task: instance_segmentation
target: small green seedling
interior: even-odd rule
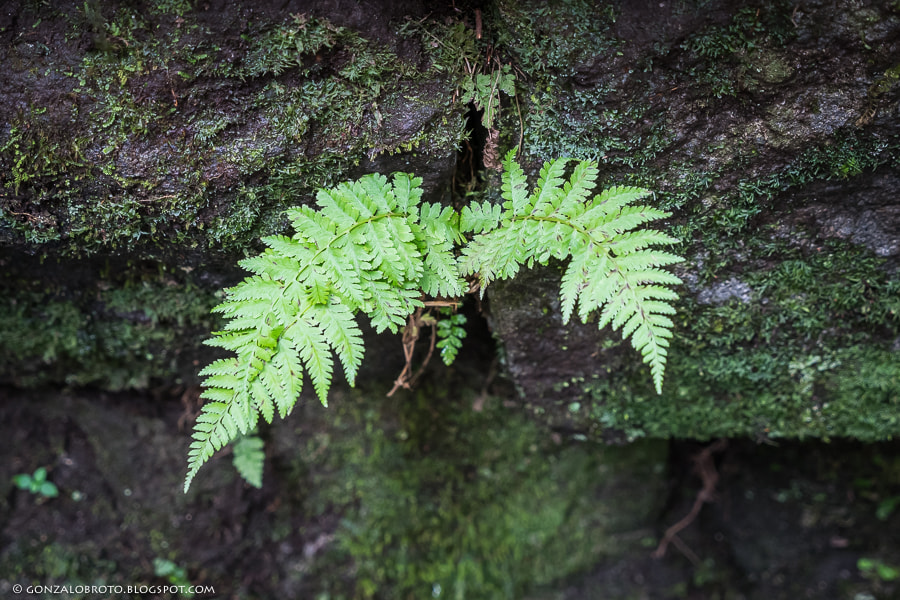
[[[875,579],[884,582],[889,582],[897,580],[900,576],[900,569],[885,563],[878,559],[866,558],[860,558],[856,564],[862,576],[868,579]]]
[[[14,475],[12,479],[13,483],[20,489],[25,490],[44,498],[53,498],[58,497],[59,493],[57,486],[51,482],[47,480],[47,470],[43,467],[39,467],[30,475],[26,473]]]
[[[191,584],[188,578],[186,570],[170,560],[156,557],[153,562],[155,576],[166,579],[171,585],[185,588],[189,588]],[[184,598],[193,598],[194,594],[189,591],[181,591],[180,596]]]

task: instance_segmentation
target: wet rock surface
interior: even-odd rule
[[[4,312],[12,316],[0,330],[0,342],[6,350],[0,380],[21,385],[55,382],[120,389],[169,380],[195,382],[197,366],[211,356],[199,344],[215,326],[206,313],[219,302],[218,291],[245,276],[234,264],[247,253],[261,249],[260,236],[287,231],[283,209],[313,201],[317,189],[374,172],[413,172],[423,179],[426,200],[448,202],[465,107],[450,104],[455,84],[450,77],[428,72],[429,57],[420,38],[397,34],[405,20],[432,13],[422,3],[318,3],[292,5],[207,3],[195,8],[173,2],[150,6],[87,3],[46,7],[17,4],[3,8],[10,22],[0,32],[1,104],[9,108],[0,127],[0,261],[3,265],[0,292]],[[370,361],[375,373],[392,371],[397,361]],[[41,328],[26,344],[18,343],[25,331]],[[385,349],[399,347],[399,342],[384,340]],[[372,356],[398,356],[392,350]],[[372,348],[383,341],[371,336]]]
[[[0,590],[11,594],[14,585],[213,586],[216,596],[273,597],[279,595],[357,597],[370,585],[424,595],[465,585],[473,597],[486,598],[514,589],[514,598],[551,599],[730,597],[754,599],[892,597],[897,583],[865,568],[870,562],[894,569],[900,559],[895,533],[898,451],[896,444],[787,443],[778,447],[734,440],[705,467],[719,474],[714,494],[660,559],[652,555],[664,532],[688,514],[703,484],[695,462],[704,445],[691,442],[646,441],[619,447],[598,445],[553,433],[522,420],[518,409],[493,398],[473,412],[472,394],[431,396],[426,383],[424,399],[404,393],[394,402],[379,394],[339,390],[329,411],[304,400],[289,420],[267,430],[268,448],[263,489],[252,489],[239,479],[227,454],[208,464],[187,497],[179,489],[187,442],[182,430],[195,407],[191,388],[161,391],[154,395],[0,391],[1,434],[9,441],[0,470],[0,543]],[[11,486],[11,476],[45,466],[60,497],[43,499]],[[184,571],[184,579],[175,583],[154,571],[153,559],[168,559]],[[465,546],[473,564],[458,571],[456,551]],[[499,551],[528,551],[511,562],[498,557]]]

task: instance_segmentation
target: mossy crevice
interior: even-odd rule
[[[82,273],[99,268],[100,276],[91,286],[74,288],[66,284],[66,278],[78,276],[71,272],[54,280],[28,278],[29,269],[23,267],[34,259],[9,256],[3,259],[5,274],[2,282],[4,313],[9,316],[0,325],[0,346],[3,350],[0,372],[3,383],[25,386],[55,384],[99,386],[106,389],[143,388],[160,381],[194,382],[194,361],[204,352],[184,345],[184,339],[202,339],[215,323],[208,311],[220,300],[214,292],[205,291],[203,281],[180,269],[170,269],[159,263],[119,261],[92,262],[82,266]]]

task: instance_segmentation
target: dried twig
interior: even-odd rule
[[[416,310],[409,318],[402,335],[403,350],[406,364],[386,396],[390,397],[400,388],[409,389],[422,374],[431,360],[436,343],[436,321],[432,318],[430,322],[423,319],[423,309],[458,307],[460,302],[449,300],[432,300],[423,302],[424,307]],[[431,332],[429,348],[424,361],[416,372],[412,374],[412,361],[416,344],[423,326],[431,326]]]
[[[410,389],[409,381],[412,368],[412,359],[415,348],[415,344],[419,336],[422,309],[420,307],[416,312],[409,316],[408,321],[403,331],[402,338],[402,343],[405,360],[405,365],[390,391],[387,394],[388,398],[401,388]]]
[[[689,526],[696,518],[705,502],[712,502],[714,498],[716,485],[719,477],[714,465],[713,454],[724,450],[727,445],[727,439],[721,439],[705,448],[693,458],[695,472],[701,477],[703,485],[696,497],[690,512],[682,519],[667,529],[659,545],[652,555],[655,558],[662,558],[665,554],[669,543],[673,543],[693,562],[697,564],[699,558],[676,536],[679,532]]]

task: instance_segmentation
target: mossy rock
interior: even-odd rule
[[[710,438],[720,436],[853,438],[879,441],[900,434],[900,363],[895,359],[900,346],[900,219],[896,193],[900,155],[893,70],[900,45],[889,32],[900,24],[895,11],[872,8],[864,29],[835,5],[807,13],[785,2],[761,10],[722,2],[658,6],[631,4],[601,12],[576,1],[550,4],[499,2],[494,25],[523,72],[524,159],[535,173],[541,162],[562,154],[599,160],[602,185],[637,184],[655,191],[655,205],[674,213],[661,228],[683,240],[676,250],[688,260],[675,271],[684,280],[663,393],[657,397],[639,356],[612,331],[598,331],[594,324],[563,326],[558,315],[559,264],[488,288],[494,333],[504,347],[506,366],[536,418],[601,438],[634,439],[643,436]],[[828,48],[846,48],[846,55],[830,58]]]
[[[172,2],[141,4],[72,3],[51,6],[29,3],[14,5],[1,23],[3,86],[0,103],[10,108],[0,120],[0,304],[9,316],[0,327],[0,381],[24,386],[57,383],[119,389],[194,382],[198,365],[210,357],[200,344],[219,324],[207,312],[220,301],[221,288],[241,280],[235,261],[260,246],[259,236],[286,231],[285,208],[312,202],[318,189],[371,172],[416,172],[430,201],[447,201],[458,147],[465,133],[465,104],[453,98],[460,73],[443,71],[431,56],[431,38],[404,28],[407,18],[427,16],[426,6],[387,7],[375,20],[361,8],[337,10],[329,3],[310,3],[304,13],[286,14],[276,5],[258,4],[251,10],[232,4],[217,6]]]

